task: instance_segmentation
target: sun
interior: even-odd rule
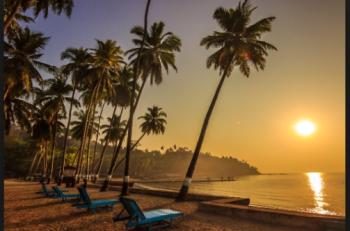
[[[302,136],[309,136],[315,133],[316,129],[316,125],[311,121],[309,120],[300,120],[295,124],[294,128],[297,133]]]

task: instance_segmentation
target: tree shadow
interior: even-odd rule
[[[17,208],[10,210],[13,211],[26,210],[30,209],[34,209],[38,208],[45,207],[53,205],[55,205],[63,203],[62,201],[53,201],[53,202],[41,204],[32,205],[28,206],[17,207]]]
[[[35,220],[31,220],[30,222],[16,223],[10,224],[5,227],[8,228],[17,228],[30,225],[40,225],[53,223],[59,221],[64,222],[68,222],[72,220],[77,219],[88,216],[92,215],[92,213],[88,213],[87,211],[78,211],[80,212],[75,212],[58,216],[52,217],[46,217]]]

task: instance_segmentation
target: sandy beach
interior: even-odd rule
[[[72,207],[70,203],[53,198],[47,198],[39,194],[34,193],[40,190],[40,185],[36,182],[26,182],[14,180],[5,180],[5,229],[8,230],[125,230],[125,222],[121,222],[113,223],[112,217],[123,209],[121,205],[117,205],[113,210],[103,209],[98,211],[94,214],[86,211],[86,209],[79,209]],[[218,216],[201,212],[198,211],[198,202],[175,202],[172,199],[139,194],[133,194],[132,197],[136,199],[140,206],[145,210],[160,208],[170,208],[184,212],[185,214],[182,218],[176,219],[172,227],[167,230],[215,230],[254,231],[291,231],[296,229],[254,222],[247,220],[237,219],[229,217]],[[117,198],[118,194],[114,191],[104,192],[100,192],[96,189],[89,188],[88,191],[92,199],[113,198]],[[70,193],[75,193],[78,191],[74,188],[70,188]]]

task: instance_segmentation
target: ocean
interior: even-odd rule
[[[201,193],[226,196],[249,197],[251,202],[250,205],[269,208],[273,208],[323,214],[332,215],[345,216],[345,173],[331,173],[309,172],[311,173],[278,174],[243,176],[235,179],[237,181],[199,182],[193,182],[190,188],[190,192],[197,193]],[[157,188],[162,188],[175,190],[179,190],[181,183],[147,183],[146,185]]]

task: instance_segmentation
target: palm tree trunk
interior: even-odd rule
[[[135,147],[137,147],[138,144],[146,134],[147,133],[143,133],[139,138],[134,144],[131,148],[132,151]]]
[[[104,145],[98,162],[95,173],[94,179],[94,183],[96,183],[99,174],[101,170],[102,164],[104,157],[105,152],[109,142],[110,130],[110,129],[109,129],[106,136],[105,140],[105,144]],[[111,119],[112,118],[113,118],[116,112],[117,107],[117,103],[113,110]],[[112,127],[112,121],[113,123],[112,119],[110,123],[110,128]]]
[[[50,175],[49,175],[47,183],[50,184],[50,182],[53,176],[54,168],[54,162],[55,158],[54,154],[55,148],[56,141],[55,143],[56,137],[56,133],[57,125],[56,127],[57,121],[57,114],[56,116],[55,123],[53,133],[52,139],[51,144],[52,142],[51,156],[51,160]]]
[[[120,165],[118,164],[117,166],[117,160],[126,134],[127,134],[129,123],[130,125],[130,117],[125,128],[119,140],[117,148],[115,150],[111,163],[109,172],[110,172],[104,182],[100,190],[103,191],[109,190],[108,189],[108,187],[111,177],[108,177],[111,175],[113,175],[113,171],[114,173],[116,167]],[[134,108],[136,108],[138,104],[145,85],[147,78],[143,79],[141,87],[135,103],[134,106]]]
[[[81,141],[78,149],[78,151],[74,157],[73,161],[72,162],[71,166],[78,165],[76,164],[78,157],[78,153],[80,153],[81,145],[82,147],[82,143]]]
[[[94,114],[93,112],[92,125],[92,130],[89,134],[88,146],[87,150],[86,163],[86,175],[87,179],[89,179],[90,159],[90,152],[91,142],[93,131],[95,119],[95,113]],[[94,111],[95,112],[96,108],[96,106],[95,104]]]
[[[11,24],[11,23],[14,19],[20,8],[20,5],[21,1],[17,1],[15,4],[13,9],[4,22],[4,34],[5,34],[8,28]]]
[[[133,87],[131,96],[131,100],[129,116],[129,121],[128,132],[127,141],[126,152],[125,157],[126,155],[125,167],[124,172],[123,185],[121,193],[121,196],[124,196],[128,194],[129,178],[129,163],[131,148],[132,130],[133,126],[133,122],[134,112],[137,108],[133,106],[134,104],[134,99],[136,91],[136,88],[137,78],[139,74],[140,58],[141,53],[142,53],[144,47],[144,43],[148,28],[147,29],[148,17],[149,8],[150,6],[151,0],[147,0],[147,3],[145,11],[144,20],[144,28],[145,34],[144,32],[143,37],[139,52],[138,53],[136,66],[135,67],[133,83]]]
[[[115,169],[120,165],[123,160],[125,160],[125,156],[120,162],[117,162],[118,155],[120,151],[121,146],[118,145],[117,149],[119,148],[118,152],[115,153],[117,154],[113,156],[112,163],[109,169],[107,176],[102,185],[100,189],[100,191],[106,191],[108,190],[109,182],[110,182],[114,172],[115,172]],[[143,133],[131,148],[131,152],[133,150],[146,134],[147,133]],[[119,141],[121,145],[121,143],[123,143]]]
[[[35,164],[37,161],[40,154],[40,150],[38,150],[36,151],[30,166],[29,171],[28,169],[27,179],[30,179],[32,176],[33,169],[35,165]]]
[[[187,195],[192,178],[195,169],[196,163],[200,153],[201,148],[205,135],[208,124],[215,105],[220,92],[227,74],[228,70],[230,66],[228,65],[225,69],[225,70],[221,78],[214,95],[204,120],[200,134],[200,135],[197,142],[193,156],[188,169],[182,186],[177,197],[177,200],[180,201],[185,200]]]
[[[38,167],[39,168],[44,156],[44,150],[40,150],[42,151],[40,152],[38,161],[34,164],[33,171],[31,172],[36,173],[38,171]]]
[[[47,141],[45,141],[45,149],[44,154],[43,169],[43,177],[46,178],[47,172],[47,153],[48,155],[47,150]]]
[[[95,165],[95,160],[97,148],[98,143],[99,133],[101,121],[102,114],[104,109],[104,107],[107,101],[105,101],[102,106],[101,111],[99,117],[97,132],[95,142],[93,154],[92,163],[92,170],[94,169]]]
[[[99,90],[101,81],[99,81],[99,83],[96,89],[95,95],[92,96],[91,101],[92,103],[93,101],[93,105],[90,109],[89,114],[88,112],[86,123],[87,121],[86,127],[84,125],[84,130],[85,132],[85,128],[87,128],[85,135],[83,135],[82,155],[81,158],[80,163],[80,167],[78,170],[80,175],[82,172],[83,166],[82,166],[84,162],[83,161],[85,149],[86,143],[87,138],[90,137],[90,132],[92,132],[93,126],[93,120],[91,124],[91,118],[95,119],[94,118],[95,113],[96,109],[97,99],[98,94],[97,96]],[[92,109],[94,110],[91,110]]]
[[[72,93],[71,100],[68,117],[67,125],[65,133],[64,144],[62,156],[61,163],[60,174],[60,178],[58,184],[59,185],[61,185],[62,179],[63,181],[64,173],[65,161],[65,157],[67,150],[67,144],[69,131],[71,119],[72,110],[73,106],[73,101],[75,98],[76,85],[75,83],[73,89]]]
[[[85,143],[88,132],[89,120],[92,107],[93,104],[95,100],[94,100],[100,85],[101,81],[100,79],[97,85],[94,89],[90,100],[89,105],[87,109],[86,115],[86,119],[84,125],[83,137],[82,138],[81,148],[79,152],[79,155],[77,167],[75,174],[77,181],[79,181],[78,173],[79,175],[80,173],[81,161],[84,151]]]

